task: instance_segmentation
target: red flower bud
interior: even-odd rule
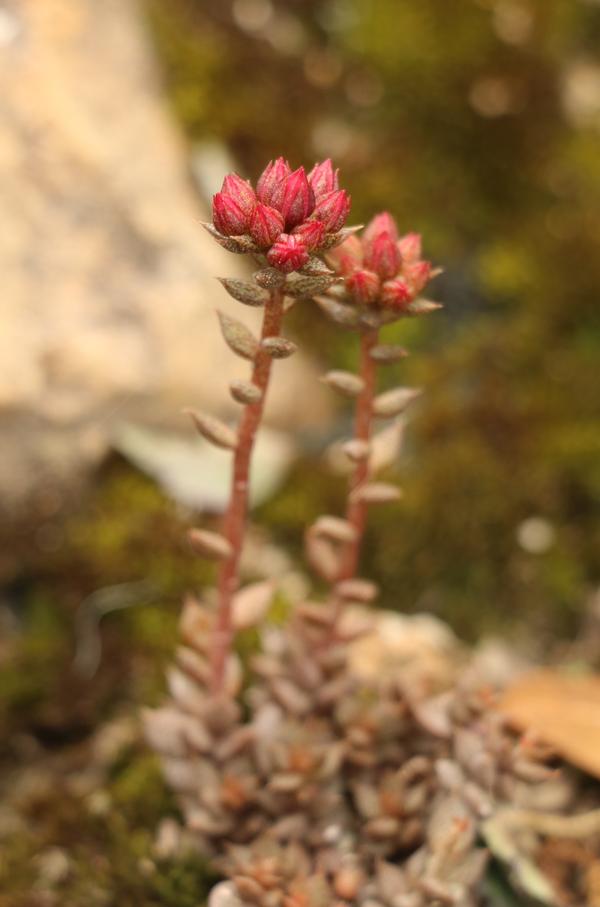
[[[384,280],[394,277],[399,272],[401,261],[401,255],[393,238],[388,232],[384,231],[377,234],[374,239],[366,244],[364,262],[367,268],[374,271]]]
[[[282,197],[283,186],[287,178],[291,173],[291,168],[287,162],[283,157],[279,157],[276,161],[269,163],[259,178],[257,184],[256,194],[259,200],[264,204],[274,207],[278,207]]]
[[[348,216],[350,210],[351,202],[350,196],[343,190],[333,190],[320,198],[314,208],[313,217],[320,220],[324,223],[327,232],[336,232],[342,228]]]
[[[309,254],[305,244],[301,237],[284,233],[282,233],[267,254],[268,263],[283,272],[288,273],[299,269],[309,260]]]
[[[429,281],[431,274],[431,264],[429,261],[422,260],[404,264],[402,271],[404,277],[415,294],[419,293]]]
[[[213,198],[212,210],[213,214],[213,223],[216,229],[222,234],[228,236],[244,234],[247,230],[249,219],[248,215],[244,212],[240,206],[230,195],[219,192]]]
[[[256,205],[251,216],[249,226],[249,232],[252,238],[260,248],[265,248],[271,246],[282,232],[284,228],[284,223],[282,215],[275,209],[259,202]]]
[[[379,294],[380,283],[379,278],[373,271],[362,269],[355,272],[346,279],[346,286],[358,304],[369,304],[375,302]]]
[[[327,260],[338,273],[344,276],[348,276],[362,264],[363,249],[362,244],[357,236],[351,234],[344,242],[327,252],[326,256]]]
[[[221,190],[221,194],[231,197],[245,214],[250,217],[256,202],[256,196],[249,182],[244,180],[236,174],[234,173],[225,176]]]
[[[396,279],[388,281],[383,284],[381,295],[381,300],[384,305],[400,310],[405,309],[411,301],[413,297],[411,290],[406,282],[403,278],[396,278]]]
[[[339,188],[338,177],[339,170],[334,171],[331,160],[328,159],[320,163],[316,163],[312,170],[308,176],[308,181],[312,189],[317,200],[324,195]]]
[[[394,241],[398,241],[398,232],[396,224],[391,215],[387,212],[382,212],[374,217],[367,226],[362,236],[363,242],[373,242],[380,233],[388,233]]]
[[[312,250],[318,247],[321,243],[325,235],[325,226],[320,220],[308,220],[293,229],[293,235],[301,238],[308,249]]]
[[[398,240],[398,247],[404,262],[414,262],[419,260],[421,255],[421,238],[420,234],[412,232],[405,235]]]
[[[314,208],[315,203],[313,191],[309,185],[304,168],[300,167],[288,176],[284,183],[281,203],[276,205],[284,216],[285,224],[288,229],[296,226],[305,221]]]

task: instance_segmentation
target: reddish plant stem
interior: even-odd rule
[[[378,329],[372,329],[361,332],[359,374],[365,384],[357,400],[353,439],[368,443],[371,437],[373,418],[373,401],[376,393],[377,365],[370,352],[378,344]],[[356,574],[365,527],[368,507],[365,503],[355,499],[354,494],[359,488],[368,482],[370,473],[368,456],[358,462],[351,476],[346,514],[346,519],[355,530],[355,538],[347,547],[341,569],[337,581],[349,579]]]
[[[250,464],[257,432],[261,421],[270,378],[273,359],[267,351],[260,348],[254,360],[251,380],[262,392],[258,402],[246,405],[238,429],[238,441],[234,452],[232,481],[229,504],[224,516],[222,533],[232,546],[232,555],[221,562],[218,580],[218,607],[216,624],[211,652],[211,689],[214,694],[219,694],[222,690],[228,656],[231,650],[233,639],[232,612],[232,599],[239,586],[239,566],[248,509]],[[283,294],[280,289],[271,291],[270,298],[265,307],[260,340],[280,335],[283,318]]]

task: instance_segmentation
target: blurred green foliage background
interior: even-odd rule
[[[443,314],[400,330],[415,354],[394,378],[423,384],[428,392],[413,420],[402,468],[406,494],[403,506],[376,518],[370,533],[366,564],[383,583],[387,606],[431,608],[470,636],[487,626],[524,622],[536,633],[571,633],[597,578],[600,539],[597,506],[600,490],[600,384],[598,380],[600,263],[600,5],[592,0],[289,0],[148,0],[149,14],[173,106],[192,141],[220,140],[232,150],[244,175],[255,176],[268,159],[283,152],[295,165],[331,154],[353,196],[353,220],[360,222],[382,208],[392,211],[403,229],[423,232],[427,254],[446,269],[434,290],[446,307]],[[296,328],[319,353],[343,361],[351,355],[349,341],[323,325],[317,313],[303,314]],[[270,513],[283,530],[300,523],[308,508],[294,497],[310,494],[307,481],[302,491],[288,491]]]

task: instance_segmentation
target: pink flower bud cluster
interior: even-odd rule
[[[311,253],[318,251],[330,234],[335,234],[344,226],[350,210],[350,198],[345,191],[339,188],[338,175],[329,159],[315,165],[308,176],[302,166],[293,171],[287,161],[280,157],[267,166],[257,181],[256,189],[236,174],[230,174],[225,178],[221,190],[213,197],[213,226],[224,236],[247,236],[265,254],[270,265],[286,273],[300,269],[308,260]]]
[[[410,233],[400,237],[394,220],[389,213],[384,212],[375,216],[366,228],[361,237],[351,236],[328,254],[328,259],[337,272],[344,277],[346,289],[352,301],[360,305],[378,306],[404,311],[420,293],[433,275],[431,262],[421,259],[421,236],[415,233]]]

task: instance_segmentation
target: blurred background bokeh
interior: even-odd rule
[[[269,159],[283,153],[295,166],[331,155],[353,200],[354,223],[387,208],[405,230],[421,231],[427,256],[445,269],[431,289],[444,311],[391,329],[413,353],[388,376],[391,383],[416,383],[427,390],[411,417],[397,471],[406,492],[401,506],[379,513],[369,529],[364,567],[382,586],[385,607],[438,614],[468,641],[499,631],[537,654],[560,651],[598,619],[600,452],[600,3],[596,0],[144,0],[1,0],[0,9],[1,142],[3,291],[0,378],[1,595],[0,732],[50,747],[81,740],[117,704],[147,702],[160,693],[162,669],[174,643],[178,602],[184,590],[210,581],[211,572],[192,561],[181,538],[196,509],[218,510],[226,469],[191,444],[178,409],[196,399],[228,415],[222,373],[231,367],[213,324],[213,309],[228,303],[211,275],[242,267],[213,248],[199,225],[226,167],[254,179]],[[344,480],[329,473],[321,453],[348,425],[348,412],[315,390],[319,364],[352,365],[354,339],[333,329],[313,307],[293,311],[288,331],[301,342],[305,358],[276,389],[256,517],[264,524],[262,543],[279,570],[301,566],[301,529],[313,515],[341,507]],[[122,803],[159,788],[154,771],[119,780]],[[316,395],[296,392],[313,381]]]
[[[370,537],[369,564],[386,588],[388,605],[431,608],[468,633],[485,621],[523,620],[570,633],[591,590],[600,539],[594,506],[600,490],[598,323],[600,207],[600,7],[594,2],[499,0],[399,3],[394,0],[333,0],[279,3],[268,0],[237,0],[233,4],[154,1],[149,8],[173,106],[193,141],[213,135],[231,149],[246,174],[254,174],[277,147],[295,163],[331,154],[339,165],[354,199],[353,218],[360,222],[376,210],[389,209],[404,228],[422,231],[427,252],[446,269],[435,290],[447,307],[443,316],[400,330],[416,354],[403,371],[426,386],[428,396],[411,426],[403,508],[377,520]],[[348,345],[307,318],[305,340],[319,353],[348,355]],[[281,501],[275,515],[286,522]]]

